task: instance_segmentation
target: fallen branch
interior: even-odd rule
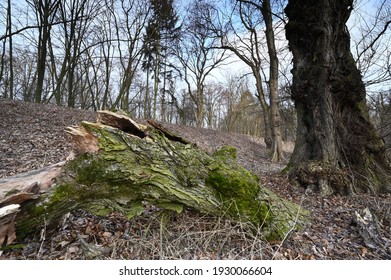
[[[359,212],[355,210],[355,215],[353,219],[354,224],[355,224],[360,235],[363,239],[366,246],[374,250],[379,251],[386,255],[389,259],[391,256],[391,251],[389,247],[391,243],[391,240],[384,237],[380,230],[380,224],[376,216],[369,208],[365,208],[365,209]]]

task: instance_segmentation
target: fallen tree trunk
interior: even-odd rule
[[[85,209],[102,216],[113,211],[123,212],[129,219],[142,212],[146,204],[151,204],[163,209],[172,210],[180,213],[185,206],[207,214],[221,216],[250,223],[262,229],[264,238],[270,240],[282,240],[285,235],[304,221],[306,214],[299,206],[284,200],[265,188],[260,187],[258,177],[236,163],[236,149],[232,147],[225,147],[210,155],[198,149],[187,141],[168,132],[154,123],[150,126],[141,125],[125,116],[105,111],[99,112],[98,123],[82,122],[78,128],[68,128],[68,132],[72,135],[77,147],[77,157],[65,164],[52,180],[52,186],[43,188],[38,184],[33,183],[30,187],[34,186],[34,196],[23,202],[15,220],[16,235],[21,238],[37,230],[39,227],[53,225],[67,212],[77,209]],[[7,200],[15,202],[12,198],[21,193],[9,191],[4,197],[0,197],[0,203]],[[0,182],[0,190],[6,188],[7,182]]]

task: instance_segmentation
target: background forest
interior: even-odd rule
[[[138,118],[153,118],[161,121],[241,133],[264,138],[267,145],[274,149],[273,158],[276,162],[282,159],[278,147],[282,141],[294,141],[296,124],[294,105],[290,98],[292,58],[285,36],[285,25],[288,21],[283,11],[287,1],[282,0],[262,1],[232,0],[217,1],[211,0],[190,0],[184,1],[158,0],[8,0],[0,3],[0,97],[42,103],[50,103],[89,110],[118,109],[125,111]],[[351,36],[351,50],[366,86],[371,119],[390,150],[391,138],[390,104],[391,94],[391,4],[388,0],[356,0],[348,26]]]
[[[311,213],[311,220],[300,232],[291,228],[280,243],[262,241],[262,232],[250,230],[241,220],[236,223],[186,210],[186,214],[170,216],[165,226],[158,210],[146,207],[144,213],[131,222],[117,212],[101,218],[81,209],[66,214],[59,228],[29,237],[25,248],[0,251],[0,258],[56,258],[218,259],[391,259],[390,212],[391,175],[388,155],[391,150],[391,0],[184,0],[7,0],[0,3],[0,170],[1,184],[9,186],[6,177],[63,161],[72,147],[63,128],[84,120],[96,120],[97,110],[121,111],[140,119],[152,119],[210,153],[227,144],[237,147],[237,162],[258,176],[260,186],[298,205]],[[193,176],[188,180],[177,179],[185,185],[193,186]],[[287,151],[286,143],[296,143],[296,149]],[[327,194],[343,194],[348,196],[333,196]],[[86,172],[93,175],[106,172]],[[13,236],[6,240],[12,245]],[[254,207],[244,207],[246,212]]]

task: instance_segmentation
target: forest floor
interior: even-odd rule
[[[274,164],[270,162],[268,152],[261,140],[242,135],[169,124],[164,126],[208,151],[212,151],[224,145],[232,145],[238,149],[238,161],[246,168],[260,176],[260,183],[286,199],[296,202],[311,212],[311,221],[300,231],[293,231],[282,242],[268,243],[259,238],[258,233],[245,224],[199,214],[188,210],[181,214],[162,219],[158,210],[146,209],[142,215],[129,221],[120,214],[114,213],[105,217],[97,217],[83,210],[79,210],[66,214],[56,229],[42,230],[18,244],[0,250],[0,259],[356,259],[391,259],[391,199],[389,195],[322,196],[312,191],[290,184],[286,177],[280,173],[285,164]],[[46,105],[0,99],[0,179],[62,161],[69,155],[72,149],[70,138],[64,131],[65,127],[78,124],[82,120],[95,121],[96,114],[92,112]],[[354,221],[355,213],[361,213],[366,208],[376,215],[378,222],[378,243],[374,244],[369,240],[363,238],[359,228]]]

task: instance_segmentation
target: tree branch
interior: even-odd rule
[[[32,25],[26,26],[11,33],[0,36],[0,41],[21,33],[27,30],[34,29],[39,29],[45,27],[50,27],[66,23],[69,23],[76,20],[86,19],[90,19],[87,17],[81,17],[79,18],[65,21],[61,21],[52,23],[45,25],[44,24],[40,25]]]

